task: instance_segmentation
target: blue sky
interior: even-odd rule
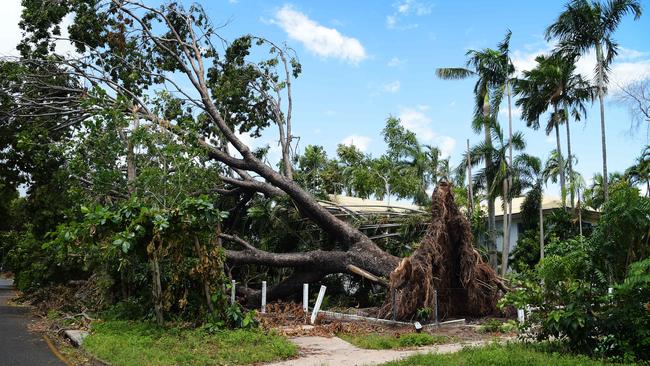
[[[551,48],[543,39],[543,31],[557,16],[563,7],[564,1],[440,1],[434,2],[409,0],[389,1],[294,1],[228,0],[206,1],[201,2],[215,23],[228,22],[222,33],[228,40],[247,33],[259,35],[279,43],[285,42],[297,51],[304,71],[294,83],[294,133],[300,137],[300,147],[310,144],[323,145],[332,155],[338,143],[351,141],[366,152],[379,156],[385,149],[380,132],[388,115],[402,117],[403,124],[417,133],[422,142],[440,146],[456,166],[468,137],[472,144],[480,141],[481,136],[471,132],[470,123],[473,107],[472,91],[473,81],[444,81],[436,78],[434,72],[437,67],[464,65],[466,50],[496,46],[509,28],[513,33],[511,43],[513,60],[519,70],[532,67],[534,56]],[[643,4],[647,14],[637,21],[628,16],[622,23],[615,37],[623,48],[612,77],[622,83],[650,74],[650,4],[646,0]],[[610,100],[606,106],[608,161],[611,171],[622,170],[631,164],[648,140],[645,127],[630,133],[631,121],[627,110]],[[578,160],[577,169],[588,179],[601,168],[599,119],[596,103],[591,109],[586,123],[572,124],[572,145]],[[6,54],[17,37],[16,17],[20,8],[18,0],[10,0],[0,18],[0,53]],[[514,129],[524,132],[528,144],[527,152],[545,158],[555,146],[554,137],[526,128],[515,110]],[[578,70],[587,73],[592,69],[593,55],[587,55],[578,65]],[[276,136],[269,133],[255,144],[272,143]],[[502,108],[500,123],[507,125],[506,109]]]
[[[294,124],[301,144],[321,144],[332,154],[338,142],[351,141],[373,155],[381,154],[386,148],[379,134],[388,115],[402,117],[403,124],[417,132],[422,142],[439,145],[456,166],[468,137],[473,145],[482,137],[473,133],[470,127],[473,105],[472,93],[473,81],[446,81],[437,79],[433,71],[438,67],[463,65],[467,49],[495,47],[508,29],[512,30],[513,61],[519,70],[530,68],[536,55],[551,49],[542,36],[544,31],[564,7],[564,1],[473,1],[451,2],[399,1],[372,2],[362,1],[297,2],[240,0],[209,3],[207,7],[214,20],[227,20],[231,23],[224,30],[228,38],[244,33],[258,34],[278,42],[286,42],[298,52],[304,73],[294,84]],[[612,77],[622,83],[650,74],[650,14],[635,22],[630,16],[623,21],[615,37],[623,48]],[[608,161],[611,171],[622,170],[629,166],[648,140],[645,127],[630,133],[631,121],[627,110],[610,100],[606,106]],[[588,179],[601,169],[600,136],[598,106],[593,104],[586,122],[572,124],[572,148],[578,159],[577,169]],[[528,129],[515,112],[514,129],[525,133],[528,152],[544,158],[555,146],[555,136],[547,137],[544,132]],[[578,70],[588,74],[592,69],[593,55],[587,55],[578,65]],[[500,120],[505,129],[507,116],[504,104]],[[327,37],[338,47],[331,48]],[[329,34],[337,33],[343,40]]]

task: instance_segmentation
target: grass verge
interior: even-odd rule
[[[438,366],[453,365],[470,365],[493,366],[501,365],[518,366],[548,365],[561,366],[591,366],[614,365],[614,364],[592,359],[585,356],[541,352],[521,344],[493,344],[482,347],[468,347],[456,353],[444,354],[430,354],[416,355],[399,361],[395,361],[384,364],[384,366],[425,366],[434,365]]]
[[[406,333],[398,335],[389,335],[373,333],[367,334],[338,334],[337,336],[346,341],[360,348],[381,350],[384,349],[400,349],[417,347],[429,345],[449,343],[453,342],[453,338],[445,335],[433,335],[426,333]]]
[[[267,362],[293,357],[297,354],[297,347],[281,336],[252,330],[225,330],[210,334],[200,329],[162,328],[146,322],[109,321],[92,325],[92,333],[84,342],[84,347],[90,354],[115,366],[166,365],[227,365]]]

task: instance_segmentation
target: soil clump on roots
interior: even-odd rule
[[[473,245],[470,225],[464,214],[456,206],[452,193],[451,185],[443,182],[438,185],[432,196],[432,217],[426,233],[411,256],[402,259],[398,267],[390,273],[388,296],[380,311],[380,316],[389,319],[395,315],[397,320],[411,321],[426,315],[424,320],[432,320],[436,307],[435,291],[438,295],[437,309],[440,319],[461,316],[479,317],[494,313],[500,291],[506,291],[506,287],[495,271],[483,260]]]

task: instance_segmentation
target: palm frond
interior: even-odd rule
[[[465,68],[436,68],[436,74],[439,78],[447,80],[453,80],[464,79],[476,74],[472,71]]]

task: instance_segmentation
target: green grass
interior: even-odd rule
[[[426,333],[406,333],[399,335],[386,335],[371,333],[369,334],[337,334],[340,338],[358,347],[366,349],[399,349],[446,343],[453,341],[451,337],[440,335],[433,335]]]
[[[297,347],[283,337],[273,334],[266,334],[262,331],[242,330],[226,330],[211,334],[199,329],[162,328],[145,322],[109,321],[92,325],[92,334],[84,340],[84,348],[93,355],[114,366],[177,365],[228,365],[266,362],[289,358],[297,355]]]
[[[455,365],[466,365],[495,366],[499,365],[520,366],[530,366],[537,365],[544,366],[548,365],[561,366],[588,366],[611,365],[611,364],[592,359],[585,356],[568,355],[541,352],[521,344],[507,344],[505,345],[493,344],[483,347],[468,347],[456,353],[446,354],[430,354],[416,355],[399,361],[395,361],[384,364],[386,366],[423,366],[434,365],[438,366]]]

